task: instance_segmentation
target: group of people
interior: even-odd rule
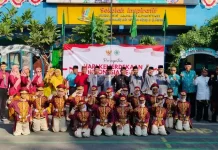
[[[72,72],[65,78],[61,75],[61,71],[58,69],[49,68],[43,80],[42,68],[36,68],[33,79],[30,79],[30,69],[25,65],[20,74],[18,66],[13,66],[10,74],[5,71],[8,65],[2,61],[0,75],[0,90],[1,120],[6,119],[5,107],[8,106],[10,120],[14,120],[14,126],[13,135],[28,135],[32,129],[35,132],[48,130],[50,125],[54,132],[64,132],[68,129],[66,121],[69,121],[72,129],[76,137],[88,137],[91,135],[99,136],[103,133],[109,137],[115,133],[118,135],[129,135],[134,134],[138,136],[146,136],[149,134],[155,134],[166,135],[169,133],[166,128],[174,128],[178,130],[188,130],[192,127],[191,118],[195,117],[195,104],[197,98],[197,120],[208,119],[208,108],[210,96],[210,90],[209,86],[212,86],[213,120],[217,113],[215,97],[218,85],[217,76],[212,75],[211,78],[207,77],[207,69],[203,67],[201,76],[197,77],[195,71],[191,69],[191,65],[188,61],[185,65],[185,71],[181,72],[180,76],[176,74],[176,67],[171,67],[171,75],[165,74],[162,64],[158,66],[158,73],[153,76],[154,68],[147,65],[143,72],[142,76],[138,75],[138,70],[137,65],[133,67],[130,76],[126,76],[126,68],[122,66],[120,75],[112,75],[112,66],[108,66],[105,76],[99,74],[100,66],[95,66],[93,73],[88,76],[86,66],[82,67],[81,72],[78,72],[78,66],[73,66]],[[178,89],[181,83],[183,90]],[[50,114],[52,117],[51,124],[49,118]],[[218,76],[218,67],[216,72]]]

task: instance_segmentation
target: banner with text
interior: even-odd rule
[[[168,5],[166,4],[173,5],[196,5],[200,2],[197,0],[112,0],[112,3],[115,4],[163,4]],[[74,3],[81,4],[107,4],[111,3],[111,0],[72,0],[74,1],[70,0],[46,0],[47,3],[72,3],[76,4]]]
[[[132,21],[132,16],[134,12],[136,13],[137,25],[162,25],[165,11],[166,9],[167,14],[168,24],[171,25],[186,25],[186,7],[184,6],[170,6],[172,7],[166,6],[167,7],[161,6],[135,6],[133,7],[129,5],[125,5],[119,6],[117,5],[112,7],[112,21],[113,25],[131,25]],[[89,5],[58,5],[57,10],[58,14],[57,16],[58,24],[62,24],[62,15],[64,11],[65,13],[65,20],[66,24],[85,24],[91,20],[92,13],[94,12],[95,16],[105,20],[107,25],[111,24],[110,19],[110,15],[111,15],[109,6]]]
[[[105,74],[108,65],[111,65],[113,68],[113,74],[119,74],[120,70],[123,66],[127,68],[127,76],[131,73],[133,66],[137,65],[139,69],[139,74],[142,74],[143,70],[146,66],[148,64],[156,69],[158,65],[164,65],[164,46],[160,45],[156,46],[134,45],[106,45],[72,44],[65,44],[63,54],[63,73],[65,77],[70,73],[74,65],[78,65],[80,70],[82,66],[86,66],[89,74],[93,71],[96,65],[100,67],[100,74]]]

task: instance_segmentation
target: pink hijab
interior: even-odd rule
[[[12,68],[11,73],[10,71],[10,75],[15,77],[19,79],[15,82],[14,87],[16,90],[19,85],[20,85],[21,81],[19,70],[19,66],[17,65],[13,65]]]
[[[29,68],[28,66],[24,66],[22,69],[21,76],[27,77],[27,74],[25,72],[26,69],[30,69]],[[31,84],[31,80],[29,76],[28,78],[28,82],[27,86],[28,90]]]
[[[43,70],[39,67],[37,68],[36,68],[34,76],[32,80],[33,82],[37,76],[38,78],[39,76],[37,83],[37,84],[41,84],[43,81],[42,76],[42,72],[38,72],[38,71],[42,71]]]

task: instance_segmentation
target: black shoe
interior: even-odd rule
[[[208,122],[212,123],[216,123],[216,120],[211,120]]]
[[[6,117],[2,117],[1,121],[4,121],[8,119]]]

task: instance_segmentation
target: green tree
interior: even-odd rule
[[[91,20],[89,20],[91,21],[84,25],[77,26],[72,29],[73,35],[71,35],[71,38],[67,40],[69,44],[72,40],[73,43],[82,44],[90,44],[92,43]],[[94,39],[93,37],[94,43],[103,44],[105,44],[109,42],[110,40],[110,32],[109,27],[105,25],[105,21],[101,19],[96,17],[96,30],[94,30]],[[77,38],[74,38],[75,37]]]
[[[50,46],[54,44],[56,40],[60,37],[60,31],[57,27],[55,23],[53,21],[52,17],[47,17],[44,23],[42,24],[41,24],[36,20],[31,20],[30,23],[27,28],[29,31],[29,36],[27,36],[25,40],[28,45],[35,48],[41,50],[43,53],[45,50],[49,50]]]
[[[6,43],[8,39],[10,41],[11,41],[15,39],[23,39],[18,43],[21,44],[25,44],[40,50],[43,58],[44,58],[46,62],[47,63],[48,63],[47,59],[45,59],[46,54],[45,56],[45,51],[50,49],[50,46],[54,44],[56,40],[60,37],[60,31],[57,27],[52,18],[53,17],[47,17],[44,23],[40,24],[38,20],[36,20],[32,19],[33,13],[30,8],[28,9],[20,16],[17,15],[18,10],[14,7],[10,8],[12,9],[4,8],[7,9],[7,12],[0,11],[0,38],[6,39]],[[28,33],[24,33],[24,29],[27,29]]]
[[[195,27],[191,30],[186,33],[180,34],[174,42],[171,50],[170,51],[170,52],[173,56],[170,65],[173,66],[177,66],[180,64],[178,64],[180,59],[180,55],[182,51],[185,51],[190,48],[197,47],[210,47],[212,40],[212,36],[214,33],[213,29],[207,26],[203,26],[199,29]]]
[[[208,27],[212,29],[214,32],[213,32],[212,37],[211,46],[210,44],[211,48],[212,48],[216,50],[218,50],[218,43],[217,45],[218,41],[218,14],[212,18],[208,21]]]
[[[45,54],[46,50],[49,50],[51,46],[55,43],[58,38],[60,38],[60,29],[58,29],[52,18],[53,17],[47,17],[44,23],[42,24],[41,24],[36,20],[32,19],[31,21],[30,19],[30,23],[27,28],[29,32],[29,35],[25,37],[25,42],[30,46],[40,50],[42,54],[42,56],[48,65],[48,62]]]
[[[12,9],[4,8],[7,9],[7,12],[0,11],[0,38],[2,37],[12,41],[13,37],[21,37],[23,35],[24,29],[28,24],[31,18],[32,18],[33,12],[32,13],[31,9],[27,9],[21,16],[18,16],[17,13],[18,12],[16,8],[14,7],[10,8]]]
[[[157,42],[154,37],[149,36],[145,35],[147,36],[143,36],[140,40],[140,44],[145,45],[157,45]]]

